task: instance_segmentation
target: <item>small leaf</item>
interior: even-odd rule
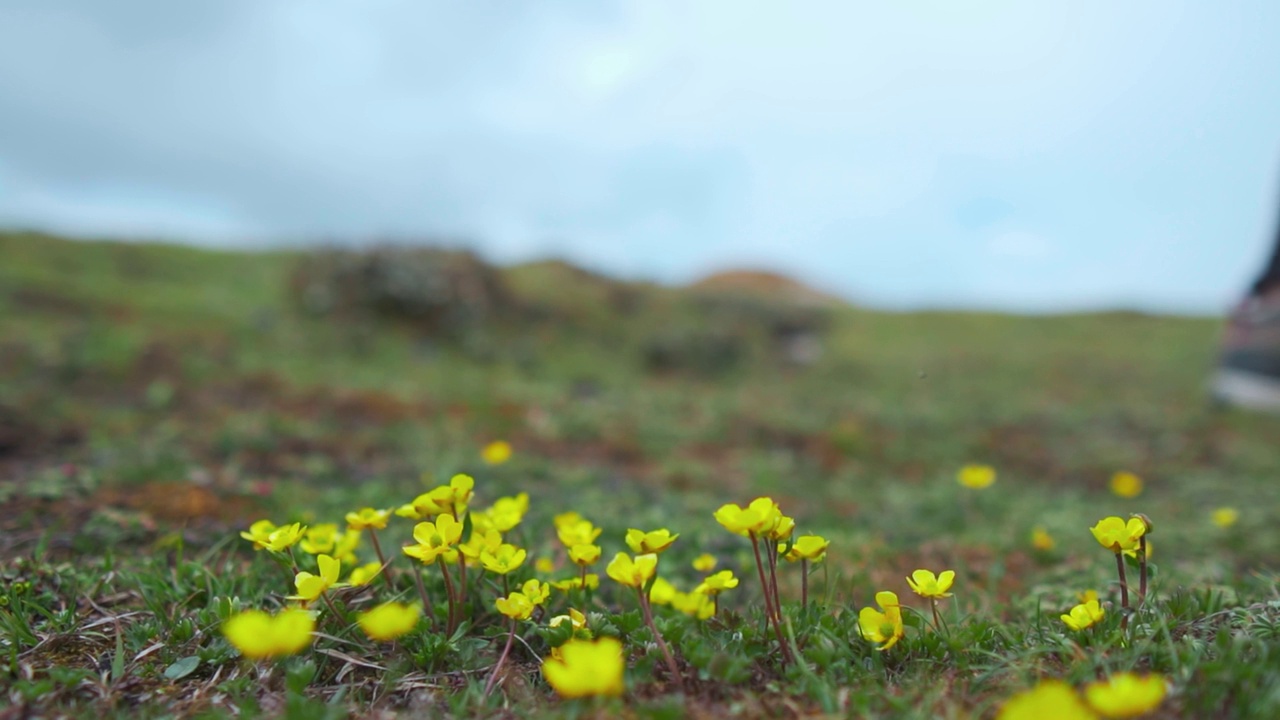
[[[199,666],[202,660],[197,656],[187,656],[176,661],[169,666],[164,670],[163,674],[167,679],[176,681],[185,677],[193,673]]]

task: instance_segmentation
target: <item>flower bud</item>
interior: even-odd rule
[[[1145,534],[1148,535],[1152,533],[1153,529],[1153,523],[1147,515],[1140,513],[1132,513],[1129,517],[1140,519],[1144,524],[1146,529]]]

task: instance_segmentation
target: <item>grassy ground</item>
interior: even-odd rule
[[[234,254],[164,246],[76,242],[12,233],[0,239],[0,690],[15,714],[127,717],[250,714],[321,716],[470,715],[992,717],[1007,697],[1048,677],[1078,686],[1125,670],[1163,674],[1172,689],[1152,717],[1280,717],[1280,529],[1273,523],[1280,493],[1280,420],[1213,409],[1202,392],[1219,328],[1217,321],[1120,313],[1056,317],[955,313],[892,314],[845,308],[835,311],[820,361],[800,369],[758,356],[719,376],[644,371],[640,338],[681,318],[679,292],[646,287],[643,309],[618,320],[595,301],[600,282],[547,263],[505,271],[521,303],[542,309],[542,319],[489,338],[487,350],[428,340],[401,326],[341,323],[302,315],[287,299],[290,254]],[[589,612],[593,632],[623,637],[628,659],[626,697],[597,703],[558,700],[539,672],[539,661],[561,637],[527,621],[491,695],[483,691],[507,637],[505,620],[492,609],[501,582],[494,576],[473,582],[467,624],[451,637],[443,632],[445,587],[437,567],[424,575],[439,616],[393,645],[374,645],[353,628],[353,613],[393,597],[414,601],[408,558],[393,559],[396,584],[341,590],[323,610],[312,648],[285,660],[249,662],[224,640],[220,623],[238,609],[282,607],[294,589],[291,569],[237,536],[255,519],[340,523],[350,509],[397,506],[460,472],[476,477],[474,509],[522,491],[530,495],[529,512],[507,539],[528,549],[530,559],[512,577],[567,577],[575,572],[555,538],[552,516],[574,509],[604,528],[601,590],[590,599],[554,593],[545,613],[558,614],[571,602]],[[671,677],[634,600],[603,571],[630,527],[682,533],[661,559],[660,574],[686,591],[700,580],[692,558],[710,552],[742,579],[709,622],[658,607],[655,622],[677,659],[680,677]],[[772,496],[803,532],[829,538],[830,553],[810,577],[810,605],[803,609],[798,567],[779,568],[780,596],[799,662],[784,663],[765,616],[750,543],[716,524],[716,507]],[[1100,517],[1150,515],[1155,575],[1144,609],[1122,626],[1113,558],[1088,532]],[[857,613],[888,589],[907,605],[905,639],[882,653],[858,631]],[[941,604],[943,628],[934,630],[928,601],[912,595],[904,578],[917,568],[957,571],[954,595]],[[1100,625],[1074,633],[1058,619],[1085,589],[1097,589],[1108,612]],[[976,492],[956,484],[957,469],[973,461],[997,468],[996,484]],[[1109,493],[1108,480],[1119,469],[1138,473],[1146,487],[1135,499]],[[514,444],[510,463],[482,464],[479,448],[497,438]],[[409,543],[413,522],[396,518],[382,534],[385,548]],[[1236,524],[1219,528],[1210,517],[1221,506],[1239,510]],[[1029,537],[1040,526],[1056,541],[1053,550],[1035,550]]]

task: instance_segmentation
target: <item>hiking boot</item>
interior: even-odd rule
[[[1230,315],[1217,368],[1211,380],[1210,390],[1215,399],[1227,404],[1243,408],[1280,413],[1280,288],[1247,297]]]

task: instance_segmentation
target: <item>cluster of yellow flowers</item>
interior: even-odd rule
[[[1117,673],[1108,679],[1088,684],[1084,689],[1083,700],[1068,683],[1056,680],[1045,680],[1030,690],[1017,694],[1004,703],[996,720],[1043,720],[1050,717],[1059,720],[1085,720],[1137,718],[1159,707],[1167,692],[1168,681],[1158,675],[1141,676],[1130,673]]]
[[[488,573],[502,589],[489,606],[508,623],[507,643],[489,678],[486,693],[496,685],[521,623],[542,622],[554,588],[567,596],[566,604],[590,599],[601,583],[598,574],[588,571],[602,561],[601,529],[575,511],[553,517],[560,558],[575,571],[570,577],[550,577],[558,564],[547,557],[537,560],[535,570],[543,576],[512,582],[513,573],[524,567],[529,551],[503,537],[520,525],[530,506],[527,493],[497,499],[488,507],[473,510],[474,478],[461,474],[393,509],[363,508],[345,514],[345,530],[334,524],[276,526],[267,519],[256,522],[240,536],[289,563],[296,591],[286,597],[294,604],[273,616],[258,610],[245,611],[225,621],[222,633],[246,658],[262,659],[297,653],[310,645],[318,620],[343,621],[335,601],[350,595],[334,591],[367,585],[380,577],[393,592],[397,588],[378,536],[396,516],[414,521],[413,542],[400,548],[402,555],[416,562],[409,572],[419,603],[387,602],[355,614],[355,625],[373,642],[391,642],[414,630],[424,619],[429,625],[438,621],[422,573],[433,567],[440,572],[447,606],[445,633],[452,634],[470,612],[468,601],[482,584],[468,573]],[[633,595],[674,680],[680,669],[654,621],[654,606],[665,606],[702,621],[716,616],[721,594],[739,587],[740,580],[731,569],[717,570],[717,558],[702,553],[691,563],[703,579],[685,591],[659,573],[660,559],[681,537],[666,528],[648,530],[629,528],[623,539],[630,552],[617,552],[605,567],[605,574]],[[769,497],[758,497],[745,506],[729,503],[714,511],[714,519],[727,530],[750,541],[767,620],[774,632],[782,663],[794,662],[796,654],[785,631],[777,578],[782,561],[800,565],[802,606],[807,606],[810,566],[824,561],[830,543],[819,535],[796,535],[796,523]],[[542,670],[547,681],[563,698],[623,694],[624,651],[617,638],[593,636],[583,611],[568,605],[563,613],[550,618],[548,628],[570,623],[572,634],[543,660]],[[1122,555],[1135,556],[1142,570],[1139,598],[1145,597],[1151,523],[1144,515],[1130,518],[1106,517],[1090,530],[1101,545],[1116,554],[1124,609],[1129,607]],[[861,608],[856,619],[862,637],[886,652],[904,637],[903,605],[896,593],[883,589],[875,594],[876,607]],[[913,593],[930,602],[935,633],[943,630],[937,602],[951,596],[956,572],[917,569],[906,580]],[[1110,717],[1107,702],[1152,692],[1150,679],[1135,685],[1118,674],[1111,682],[1085,691],[1092,710]],[[1000,717],[1016,719],[1047,697],[1063,694],[1064,684],[1047,682],[1032,692],[1011,699]],[[1071,630],[1086,630],[1105,616],[1095,593],[1061,617]],[[991,485],[996,473],[987,466],[968,466],[960,471],[959,482],[974,489]],[[366,534],[378,560],[361,565],[356,553]],[[486,462],[504,462],[511,448],[486,448]],[[299,569],[295,547],[313,558],[314,571]],[[1045,536],[1038,544],[1051,549],[1052,539]],[[330,611],[322,617],[318,603]],[[352,568],[343,581],[343,566]]]

